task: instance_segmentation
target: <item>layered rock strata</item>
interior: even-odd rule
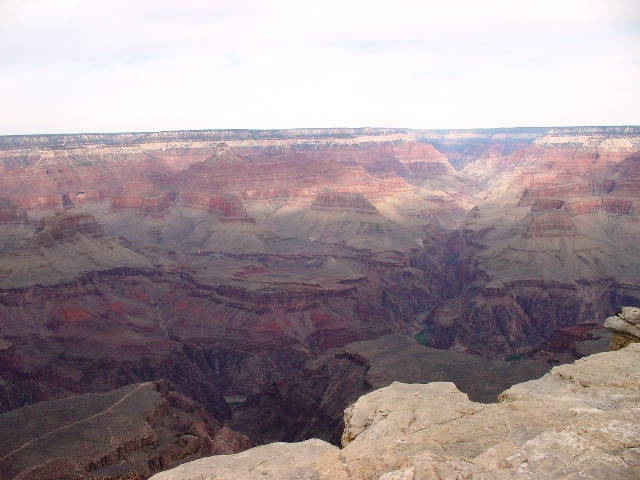
[[[449,351],[451,358],[464,352],[491,358],[541,360],[546,366],[571,360],[588,352],[575,344],[596,339],[588,324],[611,315],[622,305],[640,306],[639,127],[593,127],[451,131],[417,131],[382,129],[305,129],[285,131],[215,131],[101,135],[0,137],[0,249],[0,412],[42,400],[114,389],[130,383],[165,378],[221,418],[232,414],[222,397],[249,397],[258,407],[280,397],[292,397],[306,365],[335,348],[393,333],[416,335],[427,346]],[[318,412],[318,419],[305,422],[303,413],[284,430],[277,421],[260,438],[300,439],[319,431],[330,436],[339,404],[321,390],[335,377],[327,370],[317,372],[317,388],[295,406],[297,412]],[[350,395],[365,391],[364,382],[344,391]],[[312,410],[319,401],[330,408]],[[332,358],[337,364],[354,362]]]

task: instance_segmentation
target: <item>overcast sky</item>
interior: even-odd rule
[[[0,134],[96,132],[223,128],[361,127],[461,128],[524,126],[640,124],[640,0],[125,0],[0,0]]]

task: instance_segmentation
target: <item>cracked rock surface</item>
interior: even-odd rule
[[[469,479],[640,479],[640,344],[631,344],[622,350],[592,355],[572,364],[556,367],[541,379],[518,384],[501,394],[499,404],[473,403],[451,383],[411,384],[396,383],[363,396],[345,411],[345,427],[342,451],[316,439],[297,444],[272,444],[234,455],[199,460],[155,476],[154,480],[256,478],[365,479],[404,480]]]
[[[238,454],[212,457],[191,462],[174,469],[160,473],[152,477],[155,480],[229,480],[236,479],[251,480],[264,479],[299,480],[312,480],[327,479],[346,480],[350,478],[340,450],[336,447],[318,439],[313,439],[298,443],[274,443],[254,448]]]

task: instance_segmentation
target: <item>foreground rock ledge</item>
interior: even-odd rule
[[[609,317],[605,320],[604,327],[613,333],[610,350],[618,350],[632,343],[640,343],[640,308],[632,307],[623,307],[617,315]]]
[[[622,350],[591,355],[572,364],[556,367],[541,379],[518,384],[501,394],[498,404],[473,403],[451,383],[433,383],[425,385],[394,384],[363,396],[345,411],[345,425],[342,451],[318,439],[295,444],[278,443],[255,448],[236,455],[212,457],[192,462],[154,476],[153,480],[265,479],[370,479],[393,480],[479,479],[640,479],[640,344],[631,344]]]

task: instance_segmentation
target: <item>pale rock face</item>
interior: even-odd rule
[[[630,343],[636,343],[640,342],[640,308],[632,307],[623,307],[620,313],[615,316],[609,317],[605,320],[604,327],[613,333],[613,336],[610,350],[617,350],[624,347]]]
[[[483,405],[471,402],[448,384],[410,385],[395,384],[362,397],[345,414],[346,426],[343,453],[355,478],[413,479],[418,480],[447,478],[498,479],[587,478],[598,479],[616,479],[637,478],[638,447],[640,443],[640,373],[636,367],[640,358],[640,345],[633,344],[621,351],[594,355],[568,365],[557,367],[541,379],[516,385],[501,395],[499,404]]]
[[[396,383],[363,396],[345,411],[345,428],[342,451],[318,440],[311,440],[297,444],[272,444],[230,456],[202,459],[152,477],[156,480],[255,478],[422,480],[460,479],[484,480],[529,479],[637,479],[640,475],[640,356],[640,344],[632,344],[622,350],[592,355],[569,365],[556,367],[541,379],[522,383],[507,390],[499,398],[500,403],[487,405],[472,402],[451,383],[433,383],[425,385]]]
[[[268,479],[289,480],[348,480],[350,476],[339,449],[321,440],[313,439],[298,443],[274,443],[254,448],[238,454],[212,457],[187,463],[171,470],[154,475],[152,480],[228,480],[240,478],[248,480]]]
[[[640,324],[640,308],[634,307],[623,307],[621,314],[624,319],[628,322],[634,325]]]

